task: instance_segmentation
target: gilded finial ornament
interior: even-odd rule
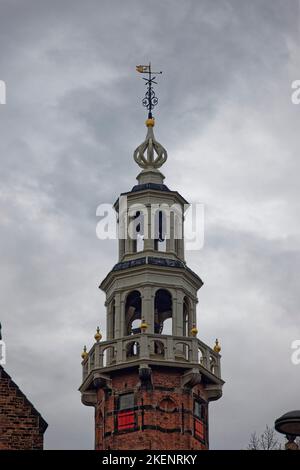
[[[143,78],[146,82],[147,90],[144,98],[142,101],[143,105],[148,109],[148,116],[145,123],[148,130],[146,138],[144,142],[138,146],[134,152],[134,159],[139,166],[145,170],[152,169],[156,169],[162,166],[167,159],[167,151],[154,137],[153,129],[155,122],[152,113],[153,108],[158,104],[158,100],[153,89],[153,85],[158,83],[154,81],[156,77],[151,75],[154,73],[159,75],[163,72],[153,72],[151,69],[151,63],[148,65],[142,65],[136,66],[136,69],[139,73],[148,74],[148,78]]]
[[[196,337],[198,333],[198,329],[197,329],[195,324],[193,324],[193,326],[191,330],[191,335],[194,337]]]
[[[83,360],[88,356],[86,344],[83,348],[83,350],[81,354],[81,356]]]
[[[102,333],[101,335],[99,325],[96,330],[96,332],[94,336],[94,337],[97,343],[98,342],[102,339]]]
[[[143,318],[141,321],[140,328],[142,333],[145,333],[148,327],[148,325]]]
[[[221,349],[221,345],[220,347],[219,342],[217,338],[215,341],[215,343],[214,348],[213,348],[216,353],[220,353]]]

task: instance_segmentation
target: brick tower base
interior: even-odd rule
[[[122,369],[110,374],[108,381],[101,378],[94,380],[97,390],[95,400],[95,449],[102,450],[204,450],[208,449],[208,397],[204,384],[196,382],[193,373],[173,367],[142,366],[138,368]]]

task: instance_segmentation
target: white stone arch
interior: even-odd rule
[[[152,339],[150,342],[150,351],[152,351],[154,355],[157,355],[162,357],[160,358],[165,358],[166,354],[167,346],[166,340],[162,338],[160,339]]]
[[[212,355],[210,355],[209,358],[209,369],[214,375],[218,375],[218,364],[216,358]]]
[[[198,353],[197,360],[198,358],[197,362],[201,364],[202,366],[206,367],[206,353],[205,349],[201,347],[198,344],[198,348],[197,355]]]
[[[110,365],[115,362],[116,358],[116,349],[114,345],[109,345],[102,348],[100,353],[101,357],[101,362],[103,367],[106,367]]]
[[[127,341],[124,346],[125,350],[125,355],[127,360],[130,359],[138,358],[140,355],[140,341],[137,339],[133,339]]]

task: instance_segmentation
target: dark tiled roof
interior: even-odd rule
[[[112,270],[114,272],[143,265],[149,264],[150,265],[162,266],[172,268],[179,268],[184,269],[189,272],[194,276],[195,276],[202,282],[202,281],[198,275],[194,273],[191,269],[186,266],[184,262],[177,260],[166,258],[156,257],[152,257],[143,257],[127,261],[117,263]]]
[[[170,191],[168,187],[167,186],[163,184],[151,183],[147,183],[143,184],[140,184],[136,185],[132,188],[131,192],[136,192],[146,190],[153,190],[166,191]]]
[[[13,381],[9,374],[5,371],[3,367],[0,364],[0,381],[2,378],[7,379],[10,381],[10,385],[16,390],[18,396],[22,397],[27,405],[31,408],[31,411],[33,415],[39,417],[39,422],[40,430],[43,434],[45,432],[48,426],[47,422],[44,419],[34,406],[28,399],[25,394],[21,391],[17,384]]]
[[[117,271],[126,269],[132,267],[134,267],[147,264],[146,263],[146,257],[142,257],[144,258],[140,258],[128,261],[118,263],[113,267],[112,271]]]
[[[146,183],[144,184],[140,184],[136,185],[129,191],[121,193],[121,196],[129,195],[129,194],[147,190],[151,190],[168,192],[177,194],[182,200],[185,204],[189,204],[177,191],[173,191],[169,189],[166,185],[162,184],[152,183]],[[114,205],[118,203],[119,198],[118,198]]]

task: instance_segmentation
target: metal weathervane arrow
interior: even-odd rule
[[[148,76],[147,78],[143,77],[143,78],[146,82],[147,90],[145,94],[145,96],[142,101],[143,106],[147,108],[148,112],[148,119],[152,119],[153,118],[152,113],[153,108],[157,105],[158,101],[158,99],[155,94],[153,87],[153,84],[157,84],[156,80],[155,82],[156,77],[152,75],[155,74],[162,74],[162,71],[158,72],[153,72],[151,68],[151,64],[149,61],[149,65],[137,65],[136,67],[136,71],[142,74],[147,74]]]

